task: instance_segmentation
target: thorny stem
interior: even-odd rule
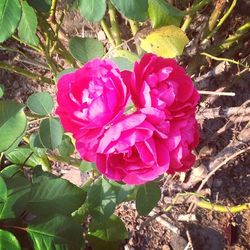
[[[13,72],[31,79],[36,80],[43,81],[43,82],[51,84],[52,82],[52,80],[48,78],[31,72],[32,71],[25,70],[17,66],[6,64],[8,63],[0,62],[0,68],[7,70],[11,72]]]
[[[184,14],[189,15],[195,14],[197,11],[201,10],[204,6],[208,5],[211,1],[212,0],[199,0],[195,1],[193,5],[188,9],[186,10],[188,11],[184,11]]]
[[[25,45],[26,46],[31,48],[36,51],[40,53],[42,52],[42,48],[41,50],[40,45],[39,47],[31,45],[32,44],[27,44],[23,41],[18,38],[17,36],[13,35],[12,34],[12,38],[14,38],[16,40],[20,43]]]
[[[74,58],[73,57],[66,49],[59,39],[57,37],[57,46],[56,46],[58,53],[74,67],[77,67],[77,65]],[[54,40],[56,36],[53,29],[47,21],[42,17],[38,20],[41,21],[42,25],[45,29],[45,34],[47,31],[47,34],[52,42]]]
[[[49,21],[52,23],[56,23],[56,15],[55,17],[56,12],[57,0],[52,0],[50,12]]]
[[[250,28],[250,22],[247,22],[238,28],[238,29],[235,33],[231,35],[227,38],[221,43],[213,46],[204,51],[203,52],[211,54],[214,56],[216,56],[220,54],[231,47],[236,43],[238,43],[248,35],[248,32]],[[206,60],[202,55],[199,54],[195,56],[189,64],[187,70],[190,75],[192,75],[201,65],[205,64]]]
[[[209,33],[213,30],[217,23],[218,19],[221,15],[223,11],[226,4],[226,0],[220,0],[222,1],[218,1],[215,3],[215,7],[208,21],[203,34],[203,37],[206,38]]]
[[[110,1],[109,0],[108,5],[109,10],[108,10],[110,21],[111,28],[111,32],[115,42],[116,46],[121,44],[122,43],[121,38],[119,26],[118,27],[116,16],[116,10]]]
[[[230,206],[225,206],[212,203],[211,203],[207,201],[201,200],[202,201],[197,201],[196,204],[198,207],[206,209],[223,213],[239,213],[245,210],[249,210],[250,208],[250,203],[240,204],[242,205]]]
[[[100,23],[103,30],[109,41],[114,48],[116,46],[113,38],[109,28],[105,20],[103,18]]]
[[[184,31],[186,31],[190,24],[193,18],[197,12],[197,11],[201,10],[204,6],[208,5],[211,1],[212,0],[196,0],[193,5],[184,12],[186,15],[185,20],[181,28]]]
[[[214,60],[218,61],[222,61],[231,63],[242,66],[243,67],[249,69],[249,66],[243,64],[238,61],[236,61],[232,59],[221,57],[217,57],[207,53],[203,52],[204,53],[200,53],[200,55],[203,55],[208,57]]]
[[[26,58],[31,62],[29,63],[33,63],[34,66],[39,67],[43,67],[43,68],[48,70],[49,69],[47,65],[47,64],[44,63],[34,59],[34,58],[28,55],[17,49],[13,48],[0,45],[0,50],[5,50],[17,53]]]
[[[188,197],[194,196],[199,197],[196,202],[194,202],[198,207],[206,209],[223,213],[239,213],[245,210],[249,210],[250,208],[250,203],[246,203],[234,206],[225,206],[212,203],[208,201],[204,200],[205,196],[198,193],[192,192],[187,192],[185,193],[178,193],[173,199],[173,200],[172,204],[165,209],[165,212],[169,212],[177,202],[177,201],[179,198],[180,197],[185,197],[190,198]]]
[[[214,28],[207,37],[206,39],[210,39],[217,31],[219,28],[220,30],[220,28],[229,16],[236,5],[237,1],[238,0],[233,0],[232,4],[231,5],[224,15],[220,20],[216,27]]]
[[[129,19],[130,28],[133,36],[134,38],[136,34],[137,33],[139,28],[138,26],[138,22]],[[138,55],[140,55],[142,51],[138,43],[138,42],[135,41],[136,48]]]

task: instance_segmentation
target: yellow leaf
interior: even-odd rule
[[[147,52],[153,53],[159,56],[165,57],[168,58],[173,58],[177,56],[182,54],[185,46],[189,41],[189,40],[185,33],[178,27],[173,25],[169,25],[171,26],[165,26],[154,30],[148,34],[145,38],[146,39],[140,39],[141,41],[141,45],[140,43],[141,48]]]

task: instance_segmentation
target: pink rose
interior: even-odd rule
[[[168,137],[169,135],[169,142],[168,146],[170,151],[170,166],[166,173],[172,174],[176,172],[184,172],[190,169],[194,165],[196,157],[191,151],[198,145],[199,139],[199,131],[197,122],[194,117],[189,117],[182,120],[173,121],[172,119]]]
[[[165,111],[169,118],[182,118],[194,113],[199,99],[199,95],[192,82],[191,78],[186,75],[185,71],[181,66],[177,65],[176,61],[172,59],[167,59],[151,54],[145,54],[140,61],[135,63],[133,72],[125,71],[122,74],[125,82],[131,93],[132,100],[137,108],[150,107],[154,107]]]
[[[168,142],[169,122],[163,119],[165,118],[164,112],[155,110],[155,115],[153,115],[154,110],[148,109],[121,117],[120,120],[113,124],[104,134],[104,135],[100,141],[97,151],[97,156],[96,165],[100,172],[112,180],[126,182],[124,183],[138,185],[155,179],[168,170],[170,161],[169,157]]]
[[[98,141],[103,132],[105,127],[108,126],[122,115],[125,109],[129,95],[126,86],[123,81],[119,69],[109,61],[105,60],[95,59],[85,64],[81,69],[76,70],[75,72],[63,75],[59,80],[57,98],[58,106],[56,112],[60,119],[65,131],[72,133],[76,140],[76,146],[83,159],[95,162],[96,150],[98,146]]]

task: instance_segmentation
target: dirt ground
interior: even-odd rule
[[[210,250],[230,249],[241,250],[250,249],[250,210],[235,214],[217,212],[200,208],[196,208],[191,211],[189,209],[190,203],[184,202],[176,205],[168,212],[164,212],[169,205],[169,201],[179,192],[196,192],[200,184],[199,180],[204,179],[211,170],[211,164],[220,158],[225,159],[231,155],[223,154],[229,149],[232,153],[250,146],[249,117],[242,112],[240,116],[234,117],[217,117],[209,119],[199,118],[200,130],[200,144],[197,149],[197,160],[196,169],[206,170],[204,172],[198,171],[198,176],[193,177],[194,170],[184,175],[166,176],[161,180],[162,186],[162,196],[161,201],[155,210],[156,216],[142,217],[138,215],[132,202],[124,203],[117,207],[116,212],[124,222],[129,232],[129,239],[124,242],[120,249],[130,250],[135,249],[147,250],[160,249],[166,250],[170,249],[177,250],[187,249]],[[235,96],[224,97],[207,95],[202,97],[200,106],[197,112],[201,113],[216,107],[225,108],[237,107],[244,110],[250,105],[250,72],[241,67],[223,62],[212,61],[202,68],[201,73],[192,76],[199,90],[204,90],[234,92]],[[227,206],[232,206],[250,202],[250,158],[249,151],[235,157],[221,166],[203,187],[202,191],[211,202]],[[34,92],[47,91],[55,95],[56,86],[40,85],[26,78],[0,70],[0,83],[5,85],[6,93],[5,98],[25,102],[28,96]],[[70,35],[89,36],[94,36],[105,42],[100,28],[85,22],[77,15],[71,13],[65,20],[65,28]],[[86,177],[76,169],[70,166],[61,165],[57,163],[54,168],[57,173],[79,185],[83,183]],[[25,64],[14,52],[7,53],[0,51],[0,60],[13,61],[19,65],[34,71],[38,68]],[[250,63],[249,51],[250,47],[250,42],[246,41],[243,45],[234,55],[235,61],[244,58],[245,63]],[[245,15],[243,10],[238,9],[235,18],[231,20],[237,27],[237,22],[241,22],[241,17]],[[186,55],[179,59],[184,66],[188,65],[190,57]],[[195,26],[191,31],[191,36],[195,37],[196,33]],[[79,24],[72,31],[72,23]],[[180,216],[184,217],[185,221],[180,221]],[[19,46],[12,42],[11,46]],[[231,22],[227,32],[230,32]],[[45,69],[44,74],[48,74]],[[164,219],[160,219],[162,214]]]

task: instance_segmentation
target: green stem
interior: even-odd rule
[[[222,61],[231,63],[242,66],[242,67],[250,69],[249,68],[249,66],[243,64],[238,61],[233,60],[233,59],[221,57],[217,57],[207,53],[203,52],[204,53],[200,53],[200,55],[203,55],[208,57],[214,60],[218,61]]]
[[[26,46],[31,48],[36,51],[40,53],[42,52],[40,47],[35,46],[28,44],[27,44],[23,41],[18,38],[17,36],[13,35],[12,34],[12,38],[13,38],[19,42],[20,43],[25,45]]]
[[[138,26],[138,22],[134,21],[129,19],[129,22],[131,30],[133,37],[135,37],[136,33],[137,33],[139,28]],[[139,55],[143,52],[142,51],[141,48],[138,42],[135,41],[136,48],[138,56]]]
[[[13,48],[0,45],[0,50],[6,50],[8,51],[17,53],[21,55],[26,58],[36,66],[38,67],[42,67],[47,70],[49,70],[48,66],[44,63],[36,60],[32,57],[17,49]]]
[[[55,17],[56,12],[57,0],[52,0],[50,12],[49,21],[52,23],[56,23],[56,15]]]
[[[135,36],[138,31],[139,27],[138,26],[138,22],[137,22],[133,20],[130,20],[129,18],[129,22],[131,30],[133,36]]]
[[[239,205],[228,207],[230,206],[225,206],[212,203],[204,200],[204,195],[202,195],[198,193],[191,192],[188,192],[184,193],[178,193],[173,199],[173,200],[172,204],[165,209],[165,212],[169,212],[173,207],[176,203],[179,197],[186,197],[195,196],[200,198],[200,200],[197,200],[195,203],[198,207],[206,209],[223,213],[239,213],[245,210],[249,210],[250,208],[250,203],[247,203]]]
[[[43,82],[51,84],[52,82],[52,80],[48,78],[31,72],[32,71],[25,70],[17,66],[7,64],[3,62],[0,62],[0,68],[3,69],[7,70],[11,72],[16,73],[18,74],[34,80],[44,81]]]
[[[108,6],[109,10],[108,11],[110,20],[111,28],[111,32],[115,42],[116,46],[121,44],[122,43],[121,38],[119,26],[118,27],[116,16],[116,10],[110,1],[108,2]]]
[[[181,28],[184,31],[186,31],[190,24],[193,18],[197,12],[198,11],[200,10],[211,2],[211,0],[196,0],[190,8],[186,8],[188,9],[184,12],[186,15],[185,20]]]
[[[196,12],[200,10],[207,5],[211,3],[211,0],[199,0],[195,1],[193,5],[188,9],[186,10],[188,11],[184,11],[184,14],[188,15],[192,14],[196,14]]]
[[[105,20],[103,18],[101,21],[101,26],[104,32],[112,46],[114,47],[116,46],[113,38],[109,28]]]
[[[249,210],[250,208],[250,203],[247,203],[235,206],[225,206],[212,203],[211,203],[207,201],[202,200],[197,202],[196,203],[196,204],[198,207],[206,209],[223,213],[239,213],[245,210]]]
[[[214,9],[212,13],[204,30],[203,34],[203,38],[206,38],[211,31],[213,30],[217,23],[218,18],[220,17],[223,11],[226,4],[226,0],[221,0],[223,1],[217,1]]]
[[[220,28],[229,16],[236,5],[237,1],[238,0],[233,0],[232,4],[231,5],[224,15],[220,20],[216,27],[214,28],[207,37],[207,39],[209,39],[216,33],[219,28],[220,30]]]
[[[249,35],[248,32],[250,28],[250,22],[248,22],[239,27],[238,29],[235,33],[231,35],[227,38],[221,43],[213,46],[204,51],[203,52],[217,56],[219,55],[226,50],[227,50],[232,47],[235,43],[237,43],[237,47],[240,43],[239,42]],[[187,70],[189,75],[191,75],[196,72],[197,69],[202,65],[206,63],[206,59],[201,55],[197,54],[191,61],[188,66]]]
[[[248,22],[239,27],[238,29],[234,34],[229,36],[225,41],[218,46],[218,48],[216,47],[219,51],[223,51],[229,48],[235,43],[239,41],[242,37],[246,35],[250,28],[250,22]]]
[[[185,32],[191,23],[191,22],[193,18],[193,16],[191,15],[187,15],[185,18],[185,20],[181,28],[184,32]]]

